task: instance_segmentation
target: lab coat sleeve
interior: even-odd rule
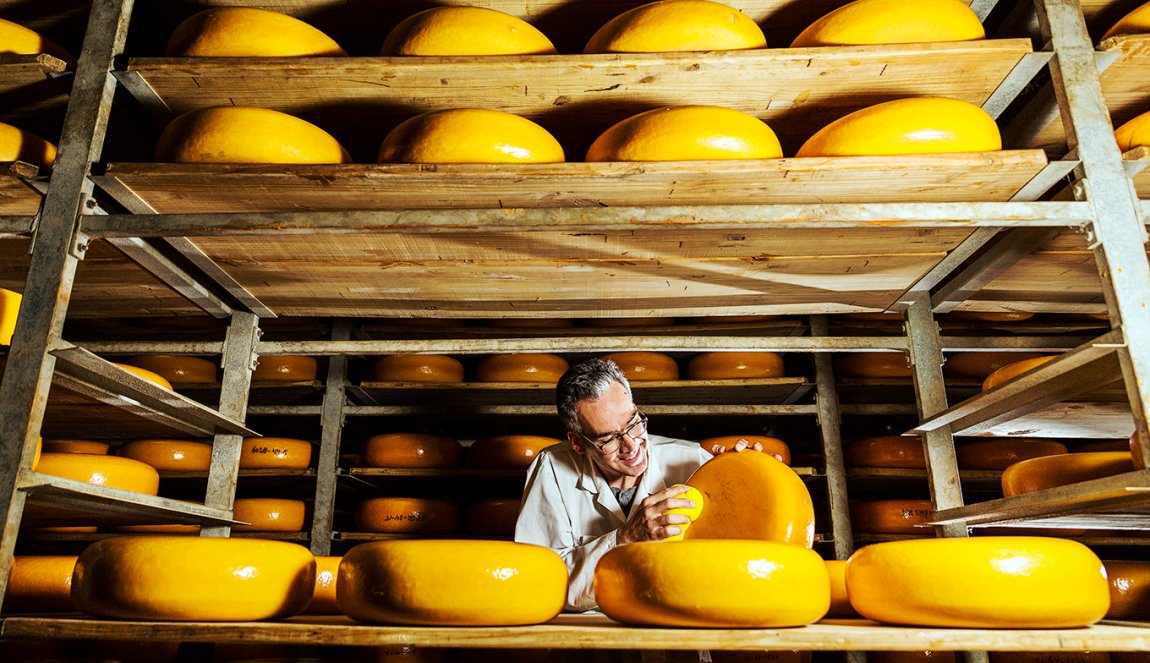
[[[584,611],[596,608],[593,586],[594,570],[600,558],[616,545],[616,530],[584,541],[585,523],[576,522],[571,515],[584,512],[573,501],[578,499],[575,484],[561,486],[557,469],[549,454],[539,454],[530,467],[515,532],[515,541],[543,546],[553,550],[563,558],[568,570],[568,589],[564,611]]]

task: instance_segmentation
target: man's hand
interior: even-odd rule
[[[638,504],[633,506],[628,521],[617,531],[617,541],[619,545],[643,541],[657,541],[682,533],[680,525],[689,524],[691,520],[684,514],[666,514],[667,510],[679,508],[692,508],[696,505],[692,500],[675,497],[689,490],[687,485],[677,485],[646,497]]]
[[[728,451],[737,452],[742,451],[748,448],[761,452],[763,451],[763,446],[760,442],[756,442],[752,445],[745,439],[740,439],[733,448]],[[728,450],[724,445],[715,444],[709,451],[714,455],[718,455],[727,452]]]

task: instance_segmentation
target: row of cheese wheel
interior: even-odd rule
[[[1001,471],[1017,463],[1039,457],[1070,454],[1065,444],[1054,440],[1026,438],[996,438],[992,439],[959,442],[956,446],[957,465],[960,470],[978,470]],[[922,438],[906,436],[880,436],[849,441],[844,446],[843,453],[846,466],[861,468],[890,468],[927,469]],[[1057,465],[1062,464],[1069,468],[1084,462],[1083,452],[1123,452],[1131,449],[1128,439],[1088,443],[1075,447],[1075,456],[1052,462]]]
[[[989,537],[977,539],[930,539],[877,544],[860,549],[846,562],[826,562],[811,550],[770,541],[704,540],[629,544],[608,551],[595,570],[595,594],[606,615],[626,623],[658,626],[764,628],[806,625],[828,616],[861,616],[885,623],[967,628],[1072,628],[1105,618],[1150,619],[1150,562],[1102,561],[1086,547],[1064,539],[1031,537]],[[303,547],[290,543],[242,539],[135,536],[106,539],[90,545],[79,557],[16,557],[10,578],[8,610],[78,610],[113,618],[215,621],[279,619],[302,612],[343,613],[362,622],[422,625],[515,625],[545,622],[560,612],[566,592],[567,570],[560,557],[549,549],[506,541],[396,540],[357,545],[341,558],[316,558]]]
[[[907,354],[900,352],[868,352],[844,353],[836,356],[834,362],[835,376],[850,378],[911,378],[912,371]],[[949,354],[946,358],[943,368],[944,376],[952,378],[984,380],[999,370],[1011,365],[1044,357],[1038,353],[1001,351],[975,351]],[[994,380],[995,385],[1019,368],[1015,367],[998,375]]]

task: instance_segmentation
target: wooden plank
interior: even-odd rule
[[[38,212],[43,196],[29,181],[38,175],[39,168],[23,161],[0,163],[0,215],[33,215]]]
[[[1084,439],[1118,439],[1127,438],[1134,433],[1134,423],[1129,404],[1125,402],[1071,402],[1059,403],[1009,421],[989,427],[977,433],[976,437],[1030,437]]]
[[[593,139],[613,124],[636,113],[668,105],[718,104],[757,115],[773,127],[788,155],[820,127],[854,110],[897,97],[932,95],[961,99],[982,105],[1032,47],[1026,38],[966,42],[806,49],[765,49],[745,51],[613,55],[419,58],[132,58],[126,70],[150,86],[175,113],[217,105],[262,106],[294,114],[323,127],[342,141],[357,162],[374,163],[379,144],[390,129],[408,117],[426,111],[459,107],[461,98],[470,106],[504,111],[526,116],[550,130],[567,150],[569,161],[580,160]]]
[[[158,641],[211,642],[276,642],[285,644],[440,647],[628,649],[811,650],[897,650],[904,651],[985,649],[999,651],[1150,651],[1150,628],[1103,624],[1071,629],[981,629],[892,627],[864,620],[830,620],[799,628],[767,629],[675,629],[671,638],[665,629],[624,626],[602,615],[564,614],[542,625],[505,627],[425,627],[364,625],[343,617],[298,617],[279,622],[232,623],[224,622],[153,622],[98,619],[78,616],[44,617],[5,617],[0,624],[0,635],[7,638],[137,639],[141,632]]]
[[[721,200],[725,204],[849,202],[1007,202],[1047,164],[1043,152],[1033,150],[896,157],[851,157],[683,162],[522,164],[365,165],[109,164],[105,175],[95,178],[111,196],[127,188],[158,213],[337,210],[703,205]]]

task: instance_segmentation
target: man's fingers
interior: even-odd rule
[[[665,506],[669,509],[673,509],[694,508],[696,505],[693,500],[682,498],[671,498],[666,501]]]

